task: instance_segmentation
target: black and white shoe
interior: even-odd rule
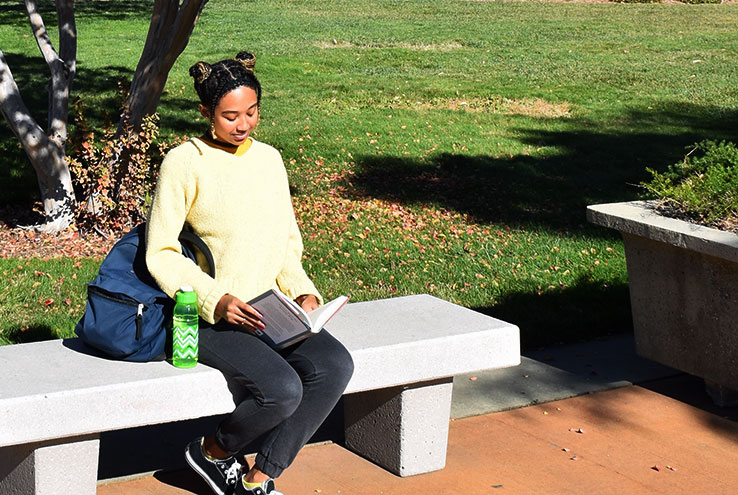
[[[211,460],[204,454],[202,446],[204,438],[200,437],[192,441],[187,447],[185,453],[185,457],[188,463],[208,484],[213,491],[218,495],[232,495],[235,484],[241,485],[242,466],[234,456],[220,460]]]
[[[271,479],[263,482],[260,487],[250,488],[246,488],[240,480],[236,484],[235,488],[234,495],[285,495],[281,492],[276,491],[274,481]]]

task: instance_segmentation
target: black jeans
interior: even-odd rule
[[[353,372],[353,361],[345,347],[325,330],[281,351],[276,351],[252,334],[236,327],[223,324],[211,326],[200,319],[199,352],[200,362],[218,369],[240,388],[243,397],[234,410],[217,428],[215,438],[217,445],[228,453],[236,454],[260,436],[265,435],[255,461],[257,467],[270,477],[276,478],[291,464],[297,454],[322,423],[340,398]]]

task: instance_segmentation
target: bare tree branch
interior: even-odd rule
[[[68,60],[67,64],[61,59],[54,48],[38,9],[36,0],[26,0],[25,5],[33,35],[51,72],[51,81],[49,89],[48,131],[44,131],[34,119],[25,104],[2,51],[0,51],[0,111],[23,147],[36,173],[43,203],[46,223],[35,228],[50,232],[56,232],[65,228],[73,222],[75,198],[65,154],[69,90],[76,68],[76,31],[74,19],[73,0],[57,0],[57,12],[59,19],[60,43]]]
[[[32,160],[32,164],[36,167],[36,162],[32,159],[44,155],[48,139],[44,131],[34,120],[22,99],[20,92],[2,51],[0,49],[0,110],[8,124]],[[36,168],[37,173],[41,172]]]
[[[59,37],[59,45],[61,57],[56,59],[53,64],[49,66],[52,73],[49,110],[49,126],[48,133],[50,138],[62,146],[66,146],[67,136],[68,110],[69,97],[73,81],[76,74],[76,61],[77,37],[74,10],[74,0],[56,0]]]
[[[25,5],[32,31],[41,52],[47,64],[51,67],[54,62],[59,58],[52,44],[42,18],[38,10],[36,0],[25,0]]]
[[[59,146],[64,147],[67,139],[67,124],[69,92],[76,68],[76,27],[74,17],[73,0],[60,0],[56,2],[58,19],[60,44],[69,60],[63,60],[56,51],[50,39],[42,17],[38,11],[37,0],[24,0],[31,28],[39,48],[51,72],[51,83],[49,88],[48,121],[47,135]]]

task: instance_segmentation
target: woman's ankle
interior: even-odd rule
[[[225,459],[231,456],[226,452],[218,446],[213,435],[204,437],[202,448],[203,446],[203,452],[208,456],[215,459]]]
[[[270,479],[271,477],[262,472],[257,466],[253,466],[247,473],[243,475],[243,480],[248,483],[261,483]]]

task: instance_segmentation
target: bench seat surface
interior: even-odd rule
[[[0,367],[3,371],[3,379],[0,383],[0,446],[19,444],[228,413],[233,407],[233,397],[222,374],[218,371],[203,365],[188,370],[178,369],[165,362],[133,363],[109,360],[75,351],[80,346],[76,338],[0,347]],[[345,393],[352,393],[413,383],[486,369],[513,366],[520,363],[519,332],[515,326],[428,295],[416,295],[390,299],[349,304],[327,325],[327,329],[347,346],[354,360],[356,371]]]

